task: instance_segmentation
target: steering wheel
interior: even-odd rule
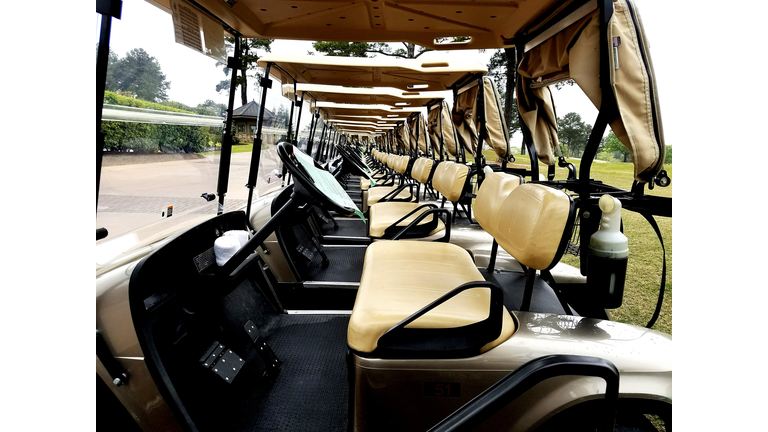
[[[336,212],[346,214],[360,211],[352,200],[334,177],[309,156],[288,142],[280,142],[278,146],[278,153],[281,159],[294,178],[295,191],[309,201]]]
[[[341,155],[347,166],[350,167],[351,174],[358,175],[363,177],[370,178],[370,174],[366,170],[366,165],[356,152],[354,152],[349,148],[343,145],[336,144],[336,147]]]

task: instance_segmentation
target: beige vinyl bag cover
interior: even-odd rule
[[[445,101],[442,101],[440,105],[435,105],[431,107],[428,117],[428,127],[430,138],[437,154],[440,154],[440,143],[442,137],[443,145],[443,150],[448,152],[449,156],[456,158],[456,152],[458,139],[455,127],[451,120],[450,109]]]
[[[427,154],[427,149],[429,145],[429,137],[426,131],[424,119],[420,113],[416,116],[410,117],[408,121],[410,132],[411,142],[416,143],[423,154]]]
[[[657,89],[650,84],[655,81],[648,47],[636,7],[632,2],[637,22],[637,28],[633,22],[630,6],[626,0],[613,0],[614,11],[608,27],[608,40],[604,41],[606,49],[613,51],[613,40],[621,40],[616,49],[616,56],[610,55],[611,84],[617,101],[619,116],[609,123],[617,138],[630,150],[634,166],[635,179],[642,182],[650,182],[663,167],[665,149]],[[553,82],[569,77],[575,81],[599,110],[602,96],[599,80],[599,31],[598,14],[597,10],[526,53],[518,69],[521,78],[517,84],[518,105],[522,119],[531,131],[540,162],[550,165],[556,164],[554,149],[557,143],[557,121],[549,87],[531,88],[531,84]],[[647,61],[643,61],[643,50]]]
[[[406,121],[402,123],[397,125],[394,129],[395,140],[397,147],[401,149],[405,153],[409,152],[411,147],[409,128]]]
[[[509,154],[509,132],[502,111],[497,89],[491,78],[483,76],[483,96],[487,135],[484,141],[501,159],[506,159]],[[456,128],[460,139],[467,148],[471,148],[474,155],[477,149],[478,142],[479,118],[477,114],[477,95],[480,88],[476,85],[464,87],[463,92],[458,94],[457,101],[455,105],[455,112],[463,116],[461,123]]]

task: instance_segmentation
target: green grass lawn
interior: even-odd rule
[[[626,278],[624,299],[621,307],[610,311],[613,320],[643,326],[650,320],[657,303],[663,260],[662,250],[656,234],[648,222],[639,214],[624,210],[622,214],[625,234],[628,238],[630,253]],[[667,265],[666,288],[664,300],[660,315],[653,328],[671,334],[672,330],[672,218],[655,217],[663,238],[667,256]],[[591,177],[609,185],[629,190],[632,185],[634,174],[633,163],[602,163],[596,160],[591,169]],[[667,197],[672,197],[672,186],[674,182],[672,165],[666,165],[665,169],[673,181],[669,187],[665,188],[656,187],[649,191],[646,186],[646,194]],[[579,268],[579,258],[572,255],[565,255],[561,261]],[[530,166],[530,157],[517,155],[515,164]],[[555,180],[564,180],[567,176],[567,170],[563,168],[556,168]],[[492,151],[485,151],[486,159],[490,161],[497,160]],[[580,160],[568,160],[575,165],[578,173]]]

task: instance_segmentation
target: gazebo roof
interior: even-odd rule
[[[259,103],[258,103],[253,100],[240,107],[233,110],[233,119],[258,119],[260,107]],[[276,116],[270,110],[265,108],[264,114],[265,120],[273,119]]]

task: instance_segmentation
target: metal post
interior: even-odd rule
[[[313,115],[312,123],[310,130],[310,134],[308,139],[307,150],[307,154],[311,156],[314,138],[318,122],[319,115],[319,111],[317,109]]]
[[[222,141],[222,146],[217,187],[218,198],[218,207],[217,214],[222,214],[224,207],[224,200],[228,189],[228,185],[233,141],[232,135],[233,109],[237,84],[237,71],[241,66],[240,38],[235,35],[234,57],[229,57],[227,66],[232,70],[230,89],[226,120],[224,133]]]
[[[296,82],[294,79],[294,103],[298,108],[298,113],[297,117],[296,130],[293,142],[294,146],[298,146],[298,136],[300,132],[300,124],[302,112],[303,103],[304,95],[303,91],[300,100],[296,101],[297,93],[296,87]]]
[[[246,186],[249,190],[248,195],[246,214],[246,220],[250,219],[251,204],[253,196],[253,191],[257,183],[260,160],[261,155],[262,137],[263,122],[267,93],[271,86],[270,71],[272,63],[268,63],[265,69],[265,73],[260,83],[261,89],[261,102],[259,108],[259,113],[257,121],[257,129],[253,144],[248,182]]]
[[[291,133],[292,135],[292,125],[293,121],[294,109],[296,99],[295,96],[296,96],[295,91],[295,80],[294,83],[294,98],[291,104],[290,115],[288,124],[288,128],[286,140],[291,143],[295,144],[295,140],[292,140]]]
[[[97,0],[96,7],[97,13],[101,14],[101,24],[99,45],[97,53],[96,74],[96,187],[96,206],[98,209],[98,202],[100,186],[100,175],[102,166],[104,142],[104,136],[101,131],[102,115],[104,95],[106,84],[106,78],[108,66],[109,48],[112,18],[121,19],[122,0]]]
[[[487,129],[485,112],[484,89],[483,74],[478,74],[478,79],[477,107],[478,105],[477,113],[479,126],[478,131],[478,139],[477,148],[475,156],[475,163],[477,170],[477,188],[479,188],[484,180],[485,175],[483,171],[484,163],[484,156],[482,152],[485,137],[487,136]]]
[[[601,138],[609,122],[618,116],[616,101],[610,81],[610,50],[606,49],[609,22],[614,10],[611,0],[603,0],[598,2],[599,14],[599,30],[602,43],[599,44],[600,70],[601,106],[580,163],[579,172],[579,193],[582,198],[588,198],[591,191],[590,184],[590,172],[593,161],[598,149]]]
[[[539,173],[537,154],[532,139],[530,131],[522,118],[518,108],[518,119],[523,137],[523,145],[528,147],[531,166],[531,181],[538,181]],[[517,70],[524,56],[525,51],[525,47],[524,43],[516,44],[516,55],[517,53],[515,70]],[[524,83],[518,73],[516,73],[516,81]]]
[[[314,159],[319,161],[319,158],[322,153],[322,150],[325,143],[325,139],[327,139],[326,134],[326,132],[328,128],[326,123],[323,123],[323,128],[321,132],[321,136],[320,139],[318,143],[318,147],[313,158]]]

